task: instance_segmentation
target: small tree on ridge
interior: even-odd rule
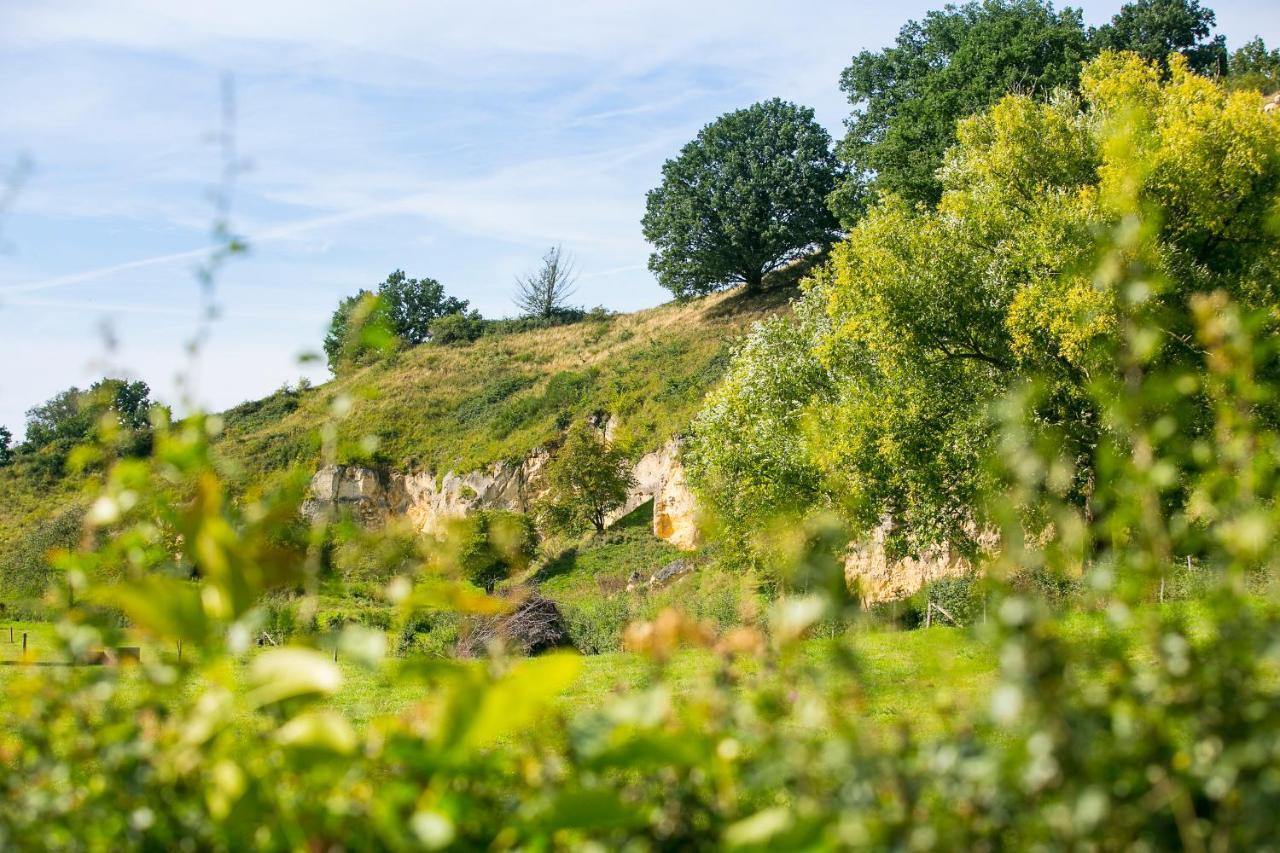
[[[550,247],[543,257],[541,265],[536,271],[517,277],[517,292],[514,300],[518,308],[527,316],[538,318],[550,318],[566,307],[567,299],[575,292],[576,270],[572,257],[564,253],[560,245]]]

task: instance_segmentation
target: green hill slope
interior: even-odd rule
[[[733,340],[755,320],[785,308],[794,291],[794,276],[759,295],[747,297],[736,291],[632,313],[541,330],[488,337],[464,346],[421,345],[311,389],[282,391],[224,412],[225,429],[217,444],[240,490],[295,466],[313,467],[321,463],[320,431],[338,400],[351,400],[351,413],[337,425],[341,461],[366,457],[399,470],[468,471],[499,460],[519,458],[552,439],[572,420],[605,411],[619,419],[618,439],[637,454],[655,448],[686,427],[726,365]],[[76,506],[84,504],[83,492],[93,486],[93,475],[41,476],[34,465],[21,461],[0,472],[0,594],[11,598],[23,592],[17,577],[31,572],[51,545],[74,543]]]

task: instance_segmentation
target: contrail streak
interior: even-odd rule
[[[0,288],[0,295],[37,292],[95,280],[138,269],[200,259],[217,247],[212,245],[201,248],[139,259],[90,270]],[[270,242],[332,225],[336,225],[396,211],[426,197],[424,193],[338,213],[330,214],[262,230],[245,238],[250,245]]]

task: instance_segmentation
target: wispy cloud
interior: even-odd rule
[[[835,135],[848,109],[836,80],[853,53],[889,43],[903,21],[939,4],[934,0],[890,4],[825,0],[647,0],[628,4],[583,0],[438,4],[409,0],[326,0],[321,13],[311,0],[226,0],[217,4],[143,0],[0,0],[0,163],[29,150],[37,166],[6,223],[6,240],[17,248],[0,263],[0,423],[17,425],[24,410],[80,376],[99,345],[92,322],[103,315],[119,318],[122,361],[165,393],[196,306],[195,290],[174,273],[196,264],[209,253],[207,192],[219,164],[206,135],[216,124],[218,78],[225,70],[235,73],[239,105],[236,139],[253,164],[238,184],[234,222],[253,247],[248,261],[228,267],[218,293],[228,305],[204,367],[205,403],[221,406],[296,376],[294,352],[317,339],[337,295],[375,282],[395,267],[438,277],[454,292],[491,314],[510,310],[510,281],[551,243],[562,243],[578,257],[583,274],[578,299],[627,310],[665,298],[645,268],[648,250],[639,231],[645,192],[659,179],[661,163],[712,117],[762,98],[778,95],[811,105]],[[1280,43],[1280,6],[1266,0],[1215,0],[1220,22],[1233,42],[1258,34]],[[1096,23],[1113,13],[1120,0],[1084,0],[1086,17]]]

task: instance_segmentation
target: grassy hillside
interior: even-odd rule
[[[255,472],[318,459],[315,433],[337,396],[346,394],[358,402],[340,427],[339,438],[347,453],[354,453],[364,437],[377,437],[376,457],[392,467],[466,471],[497,460],[518,458],[553,438],[571,418],[607,411],[621,418],[622,436],[638,451],[653,448],[686,425],[726,366],[730,341],[750,323],[784,304],[790,292],[778,288],[752,300],[733,293],[549,329],[483,338],[466,346],[419,346],[304,393],[286,392],[227,411],[223,450]]]
[[[484,338],[463,346],[417,346],[308,390],[283,390],[224,412],[225,429],[217,445],[242,490],[292,466],[313,467],[321,460],[319,431],[340,398],[351,399],[353,408],[337,428],[341,460],[368,459],[394,468],[468,471],[498,460],[519,458],[555,437],[573,419],[604,411],[620,419],[618,438],[637,454],[656,447],[686,426],[725,367],[733,340],[753,321],[784,308],[794,292],[795,272],[760,295],[747,298],[736,291],[687,302],[546,329]],[[75,537],[74,522],[50,530],[48,522],[64,514],[73,519],[92,474],[52,478],[22,461],[0,472],[0,593],[10,598],[21,592],[7,582],[17,561],[30,563],[61,538]]]

